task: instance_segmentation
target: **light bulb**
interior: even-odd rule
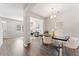
[[[52,16],[55,18],[56,16],[57,15]]]
[[[52,17],[54,16],[50,16],[50,19],[54,18]]]

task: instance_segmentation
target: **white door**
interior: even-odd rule
[[[0,48],[3,42],[3,32],[2,23],[0,23]]]
[[[2,23],[3,29],[3,38],[7,38],[8,34],[7,36],[7,23]]]

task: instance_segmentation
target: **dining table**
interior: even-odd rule
[[[61,37],[57,36],[53,37],[55,36],[52,36],[52,39],[57,40],[61,42],[58,46],[57,48],[59,48],[58,52],[58,56],[62,56],[63,54],[63,42],[67,42],[68,41],[70,37],[69,36],[65,36]]]

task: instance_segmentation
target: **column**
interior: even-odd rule
[[[30,42],[30,17],[28,12],[24,12],[24,17],[23,21],[24,29],[24,36],[23,43],[26,48]]]

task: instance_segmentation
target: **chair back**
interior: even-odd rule
[[[43,42],[46,44],[52,44],[52,37],[49,37],[43,36]]]

